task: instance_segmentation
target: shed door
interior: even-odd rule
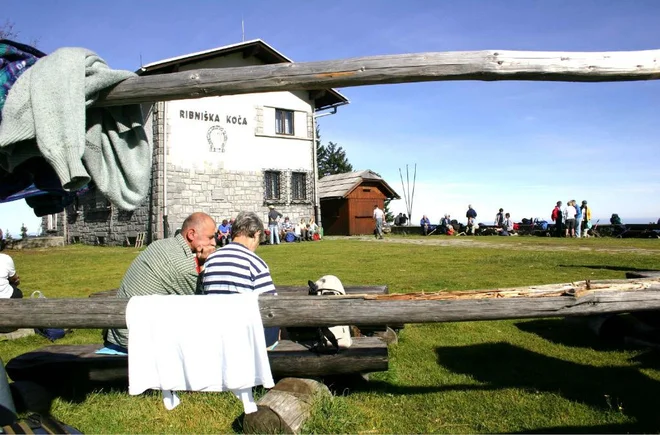
[[[354,226],[352,229],[351,233],[355,235],[366,234],[372,234],[375,227],[375,223],[373,219],[373,205],[379,202],[372,199],[353,199],[353,208]]]

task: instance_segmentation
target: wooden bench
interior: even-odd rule
[[[6,365],[7,374],[14,381],[31,381],[53,390],[86,388],[100,384],[128,385],[128,357],[116,355],[99,355],[94,352],[102,347],[99,343],[91,345],[51,345],[23,354],[12,359]],[[357,373],[366,373],[388,370],[388,353],[387,344],[378,337],[355,337],[351,348],[341,349],[336,355],[319,355],[310,351],[302,345],[288,340],[283,340],[272,350],[268,353],[272,374],[277,378],[290,376],[299,377],[319,377]]]

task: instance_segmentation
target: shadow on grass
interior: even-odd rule
[[[653,322],[658,322],[658,315],[654,312],[636,312],[638,313],[601,316],[595,316],[554,319],[541,319],[529,321],[521,321],[514,324],[522,332],[532,333],[552,343],[578,348],[586,348],[603,351],[643,350],[647,352],[630,359],[647,368],[660,369],[660,329],[657,325],[651,326],[643,321],[648,317]]]
[[[627,433],[636,433],[639,429],[637,424],[629,423],[631,424],[610,424],[586,426],[567,426],[551,427],[528,430],[517,432],[510,432],[513,433],[530,434],[561,433],[567,433],[571,434],[576,433],[599,434],[604,433],[618,434]]]
[[[620,406],[625,414],[636,419],[636,424],[624,427],[612,426],[612,431],[657,432],[660,428],[660,415],[657,411],[656,399],[660,393],[660,383],[639,372],[638,368],[620,367],[596,367],[569,362],[539,354],[507,343],[488,343],[461,347],[440,347],[435,349],[439,364],[455,373],[466,374],[494,389],[507,388],[515,388],[554,393],[573,401],[583,403],[598,409],[616,411]],[[541,432],[606,432],[608,426],[600,427],[561,427],[540,429]]]
[[[610,270],[616,271],[635,272],[660,272],[660,269],[650,269],[646,268],[642,269],[638,268],[622,266],[595,265],[577,265],[559,264],[558,267],[567,268],[585,268],[589,269]]]
[[[461,384],[437,386],[414,386],[396,385],[387,381],[377,380],[367,380],[363,379],[358,376],[350,376],[343,375],[334,377],[327,377],[322,380],[328,387],[333,395],[348,395],[358,392],[376,392],[381,394],[400,395],[413,395],[452,391],[475,391],[492,390],[493,388],[488,386]]]
[[[552,343],[571,347],[588,348],[600,351],[619,351],[627,349],[631,349],[631,345],[625,345],[622,340],[608,340],[598,337],[589,327],[589,318],[561,318],[559,319],[542,319],[516,322],[515,325],[521,331],[534,334]]]

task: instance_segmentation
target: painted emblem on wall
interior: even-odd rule
[[[215,152],[224,153],[227,140],[227,133],[225,129],[218,125],[214,125],[209,128],[206,135],[209,146],[209,152]]]

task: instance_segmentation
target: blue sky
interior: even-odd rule
[[[659,142],[660,81],[615,83],[487,82],[464,81],[341,88],[352,104],[340,108],[337,114],[320,119],[322,140],[336,142],[344,148],[354,168],[378,171],[399,194],[403,192],[398,169],[418,167],[412,219],[416,220],[425,212],[435,223],[445,212],[463,219],[468,204],[473,204],[481,221],[490,222],[500,206],[516,218],[536,216],[548,218],[556,200],[587,199],[596,217],[605,218],[616,212],[626,221],[660,218]],[[296,62],[403,53],[470,50],[601,51],[660,49],[660,2],[655,0],[615,1],[495,1],[345,1],[321,2],[299,1],[134,1],[92,2],[88,1],[4,0],[3,11],[21,33],[21,41],[37,40],[39,48],[48,53],[62,46],[83,46],[99,53],[112,67],[135,70],[140,64],[241,41],[241,17],[245,22],[245,39],[261,38]],[[33,231],[39,222],[22,202],[0,206],[0,226],[17,234],[22,221]],[[393,212],[405,211],[404,200],[392,202]]]

